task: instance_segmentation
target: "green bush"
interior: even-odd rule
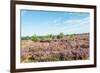
[[[36,42],[40,40],[39,39],[36,35],[33,35],[31,38],[31,40]]]
[[[58,36],[57,34],[57,39],[60,39],[64,37],[64,34],[61,32]]]
[[[22,40],[29,40],[31,38],[28,36],[24,37],[21,37]]]

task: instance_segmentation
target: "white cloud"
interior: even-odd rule
[[[60,23],[61,26],[56,28],[60,30],[57,31],[64,32],[66,34],[80,33],[89,32],[89,24],[90,26],[89,21],[90,20],[89,17],[85,17],[87,18],[80,19],[76,19],[64,21],[61,25]]]
[[[61,23],[62,19],[62,17],[59,17],[53,21],[54,26],[55,25],[59,25]]]
[[[89,22],[89,17],[85,17],[87,18],[79,19],[72,19],[64,21],[63,24],[69,25],[73,25],[78,24],[78,25],[83,24]]]
[[[64,27],[65,26],[69,26],[73,27],[77,26],[81,26],[81,25],[89,23],[89,19],[90,21],[89,17],[82,18],[78,19],[75,19],[71,18],[73,19],[68,19],[64,21],[62,17],[59,17],[53,21],[53,25]]]

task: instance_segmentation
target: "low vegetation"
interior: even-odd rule
[[[41,36],[34,35],[30,37],[29,36],[20,38],[22,39],[21,42],[22,40],[21,45],[22,45],[21,52],[21,62],[25,63],[36,62],[41,62],[56,61],[63,61],[67,60],[65,61],[74,60],[84,60],[89,59],[89,33],[78,34],[66,35],[62,34],[64,33],[59,33],[58,35],[54,35],[50,34],[49,35]]]

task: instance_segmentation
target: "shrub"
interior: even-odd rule
[[[22,40],[29,40],[31,38],[28,36],[24,37],[21,37]]]
[[[57,34],[57,39],[60,39],[64,37],[64,34],[61,32],[58,36]]]
[[[33,35],[31,38],[31,40],[36,42],[40,40],[39,39],[36,35]]]

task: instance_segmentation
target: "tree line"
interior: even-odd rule
[[[31,40],[36,42],[37,41],[48,41],[56,39],[61,39],[65,36],[62,32],[57,35],[50,34],[43,36],[38,36],[35,34],[31,36],[29,36],[21,37],[22,40]]]

